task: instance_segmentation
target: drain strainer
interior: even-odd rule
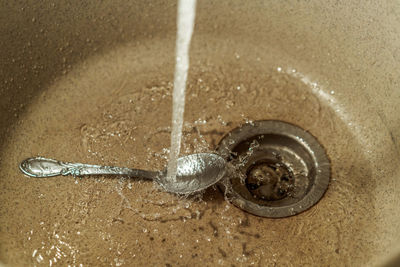
[[[280,121],[257,121],[250,124],[246,124],[233,130],[220,141],[218,151],[227,161],[232,168],[218,186],[227,196],[233,204],[248,212],[259,216],[279,218],[295,215],[309,208],[318,202],[328,187],[330,176],[330,163],[324,149],[310,133],[294,125]]]

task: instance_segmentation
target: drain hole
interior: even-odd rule
[[[273,201],[282,199],[291,195],[291,191],[293,187],[294,183],[294,178],[292,172],[284,165],[280,163],[271,163],[267,161],[260,161],[252,164],[247,170],[245,183],[247,188],[253,197],[253,198],[263,200],[269,201]]]
[[[324,149],[312,135],[297,126],[279,121],[258,121],[251,124],[246,124],[239,128],[235,129],[223,138],[219,145],[218,152],[229,162],[234,166],[235,172],[221,181],[220,188],[235,205],[253,214],[265,217],[284,217],[294,215],[309,208],[316,203],[323,195],[328,186],[330,177],[330,163]]]

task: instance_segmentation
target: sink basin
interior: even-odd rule
[[[316,266],[382,266],[395,263],[400,256],[400,75],[400,4],[394,0],[382,3],[357,1],[329,2],[312,1],[292,3],[269,1],[230,2],[205,0],[198,3],[195,28],[191,48],[191,64],[188,81],[182,154],[216,150],[219,142],[227,133],[244,124],[262,120],[278,120],[296,125],[312,134],[324,148],[331,164],[330,184],[322,199],[313,207],[295,216],[277,219],[258,217],[235,207],[216,186],[201,195],[183,198],[164,192],[153,183],[134,179],[101,177],[91,178],[56,177],[47,179],[26,178],[18,169],[19,162],[27,157],[40,155],[66,161],[125,166],[157,170],[165,166],[168,157],[175,41],[176,3],[172,1],[145,1],[79,2],[57,1],[18,3],[3,1],[0,20],[1,128],[0,229],[0,262],[11,266],[38,265],[101,265],[124,266],[140,265],[171,266],[201,265]]]

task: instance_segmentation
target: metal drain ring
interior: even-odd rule
[[[218,185],[232,203],[238,207],[248,212],[259,216],[277,218],[295,215],[309,208],[318,202],[324,194],[329,184],[330,176],[330,162],[323,147],[319,143],[316,138],[306,131],[294,125],[285,122],[284,121],[257,121],[250,124],[246,124],[230,132],[219,142],[218,153],[234,166],[240,157],[248,157],[248,163],[244,163],[237,171],[244,176],[249,169],[260,161],[268,161],[283,165],[294,173],[294,178],[296,182],[293,192],[283,199],[270,201],[253,198],[252,194],[238,175],[232,174],[226,176]],[[251,156],[246,156],[250,148],[254,150]],[[254,139],[259,146],[253,149]]]

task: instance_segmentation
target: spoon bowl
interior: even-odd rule
[[[205,189],[214,184],[224,176],[226,168],[225,169],[226,164],[225,160],[217,154],[207,153],[199,153],[185,156],[178,159],[177,173],[175,182],[167,177],[165,170],[158,180],[158,182],[166,191],[181,194],[188,194]]]

